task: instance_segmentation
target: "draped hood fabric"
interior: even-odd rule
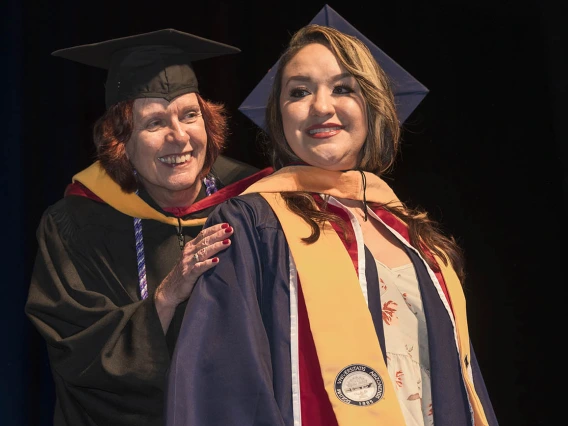
[[[320,202],[327,198],[329,209],[347,220],[348,227],[356,221],[336,198],[365,199],[372,207],[371,215],[382,222],[403,243],[416,271],[427,321],[430,350],[434,422],[435,426],[498,425],[469,339],[463,291],[454,271],[439,260],[440,271],[434,272],[409,243],[406,225],[379,205],[401,204],[390,187],[377,176],[367,173],[365,195],[360,171],[334,172],[307,166],[290,166],[282,169],[250,186],[242,195],[221,204],[208,218],[207,224],[230,222],[236,231],[231,246],[220,255],[220,264],[200,279],[188,304],[169,371],[166,398],[166,426],[211,425],[303,425],[318,426],[404,425],[404,421],[385,366],[385,348],[377,270],[371,254],[357,235],[355,241],[346,240],[337,224],[326,224],[318,242],[312,245],[302,244],[299,238],[309,236],[309,228],[287,209],[279,193],[305,191],[313,193]],[[337,389],[341,367],[367,366],[382,392],[366,406],[351,404]]]
[[[203,188],[195,203],[178,218],[163,210],[142,190],[139,195],[124,193],[97,162],[74,176],[64,197],[46,210],[37,229],[38,247],[25,312],[46,342],[57,398],[53,422],[55,426],[130,425],[163,426],[163,394],[167,370],[179,328],[185,303],[179,306],[165,337],[152,298],[156,288],[180,258],[178,231],[188,242],[199,233],[207,216],[218,203],[242,191],[249,185],[272,171],[268,169],[261,170],[226,157],[220,157],[213,166],[212,173],[220,184],[217,192],[207,197]],[[133,217],[142,218],[149,298],[140,300]]]

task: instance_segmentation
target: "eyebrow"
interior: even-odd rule
[[[145,104],[142,108],[138,108],[137,112],[140,117],[145,117],[152,116],[158,114],[163,114],[166,110],[158,106]]]
[[[309,76],[303,75],[294,75],[287,79],[287,80],[285,84],[284,83],[284,87],[288,85],[291,81],[305,82],[309,82],[313,80]],[[352,73],[346,72],[343,73],[339,74],[332,77],[328,80],[331,83],[344,79],[344,78],[353,77]]]
[[[146,105],[143,109],[138,110],[138,114],[143,118],[150,117],[166,115],[171,112],[166,108],[165,109],[154,105],[149,107]],[[192,102],[178,107],[178,111],[184,114],[190,111],[201,111],[201,109],[198,102]]]

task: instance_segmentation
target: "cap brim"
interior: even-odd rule
[[[52,55],[87,65],[105,69],[109,69],[113,55],[118,51],[139,46],[156,45],[172,46],[180,48],[187,52],[189,61],[196,61],[227,54],[239,53],[240,49],[233,46],[211,40],[191,34],[172,29],[163,29],[161,30],[95,43],[71,47],[54,51]]]

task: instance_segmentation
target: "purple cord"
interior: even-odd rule
[[[144,247],[142,229],[142,223],[140,218],[134,218],[134,224],[136,247],[137,261],[140,293],[142,301],[148,297],[147,282],[145,263]],[[206,186],[206,195],[209,196],[218,191],[217,190],[214,176],[210,175],[204,179],[204,183]],[[136,192],[138,196],[138,189]]]
[[[213,175],[210,175],[203,179],[206,186],[206,195],[209,196],[218,191],[217,190],[215,179]]]
[[[147,281],[145,263],[144,248],[142,232],[142,224],[140,218],[134,218],[134,226],[135,232],[136,248],[138,271],[140,293],[142,300],[146,299],[148,295],[147,286]]]

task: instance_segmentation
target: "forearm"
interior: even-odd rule
[[[156,309],[164,334],[164,336],[167,332],[175,312],[177,305],[173,304],[167,300],[162,287],[160,286],[156,291],[154,298],[154,301]]]

